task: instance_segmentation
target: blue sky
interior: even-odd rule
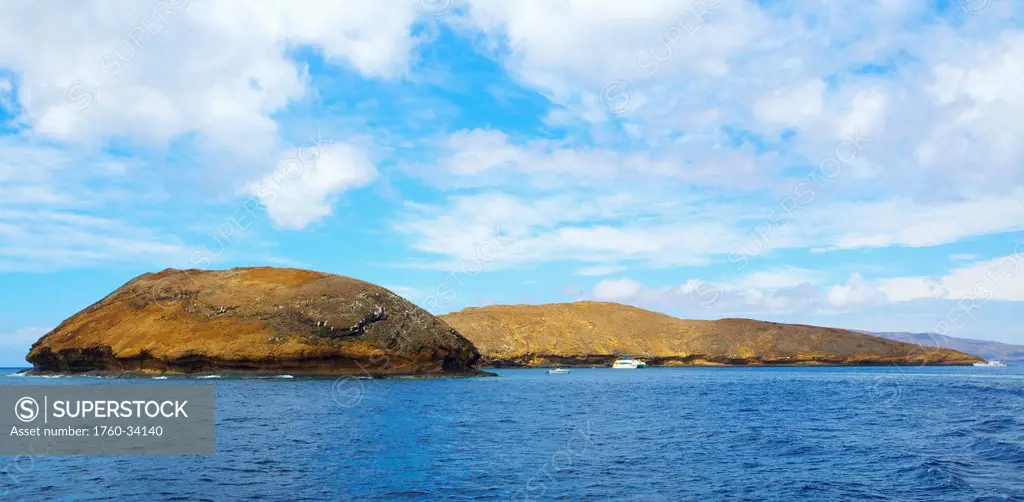
[[[138,274],[170,267],[294,266],[344,274],[383,285],[436,313],[492,303],[540,303],[589,299],[623,302],[690,318],[744,317],[875,330],[941,331],[950,335],[1023,343],[1024,259],[1024,94],[1024,35],[1019,4],[994,0],[825,2],[491,1],[308,2],[290,5],[173,0],[109,10],[103,2],[9,2],[0,7],[0,365],[20,365],[31,341]]]

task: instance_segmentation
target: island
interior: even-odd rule
[[[383,287],[344,276],[289,268],[256,267],[214,271],[169,269],[139,276],[96,303],[75,314],[34,343],[27,357],[35,373],[165,374],[242,373],[305,375],[340,375],[445,377],[486,375],[473,367],[481,356],[473,343],[436,317]]]
[[[749,319],[685,320],[635,307],[614,303],[581,301],[572,303],[537,305],[510,305],[469,308],[442,316],[444,321],[473,341],[483,355],[479,365],[486,367],[610,366],[615,359],[625,355],[643,359],[649,366],[798,365],[967,365],[983,361],[979,357],[948,349],[898,342],[843,329],[758,321]]]

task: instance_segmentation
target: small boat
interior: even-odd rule
[[[554,368],[549,370],[548,369],[547,374],[551,375],[554,374],[569,374],[571,370],[564,368]]]
[[[978,363],[974,363],[973,366],[978,367],[1006,367],[1007,365],[1006,363],[996,360],[991,360],[986,362]]]
[[[614,362],[612,368],[617,369],[630,369],[645,368],[646,364],[644,361],[636,360],[628,356],[619,359]]]

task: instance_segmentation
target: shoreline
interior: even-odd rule
[[[637,370],[650,369],[679,369],[702,368],[771,368],[775,367],[790,368],[853,368],[860,367],[865,368],[894,367],[917,367],[921,366],[934,367],[972,367],[974,363],[948,363],[944,364],[924,363],[887,363],[874,364],[860,363],[790,363],[782,364],[770,363],[748,364],[692,364],[670,365],[653,365],[649,364],[644,368],[633,368]],[[616,369],[609,366],[569,365],[540,365],[536,366],[483,366],[482,369],[489,370],[521,370],[564,368],[573,369]]]
[[[722,358],[718,359],[688,356],[684,357],[655,357],[645,358],[641,356],[637,358],[645,362],[648,368],[659,367],[671,368],[678,367],[839,367],[920,366],[970,366],[980,361],[972,358],[952,360],[894,359],[872,359],[868,358],[844,360],[839,358],[799,359]],[[618,356],[561,356],[528,354],[519,357],[496,359],[483,357],[478,367],[490,369],[540,368],[610,368]]]
[[[323,380],[353,379],[358,380],[424,380],[501,377],[493,371],[506,370],[546,370],[554,368],[583,369],[615,369],[610,366],[592,365],[560,365],[510,366],[484,366],[473,373],[447,374],[388,374],[344,373],[305,373],[301,372],[271,373],[232,371],[192,373],[153,373],[122,371],[115,372],[110,371],[60,372],[22,368],[4,368],[15,372],[3,376],[14,377],[61,378],[75,377],[135,380],[202,380],[235,379],[285,380],[292,379]],[[874,368],[894,366],[899,367],[972,367],[972,363],[927,364],[915,363],[823,363],[802,362],[798,363],[694,364],[650,365],[635,370],[654,369],[761,368]]]
[[[28,377],[54,378],[61,377],[86,377],[116,379],[180,379],[185,380],[222,379],[321,379],[325,380],[332,379],[445,379],[497,377],[497,374],[482,370],[445,374],[377,374],[364,372],[332,373],[311,373],[299,371],[281,372],[257,372],[230,370],[207,372],[184,373],[180,372],[145,372],[92,370],[80,372],[67,372],[40,370],[28,368],[16,371],[13,375]]]

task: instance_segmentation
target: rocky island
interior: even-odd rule
[[[484,374],[473,367],[480,356],[474,345],[441,320],[382,287],[347,277],[304,270],[262,267],[212,271],[170,269],[135,278],[95,304],[74,315],[36,342],[27,357],[35,372],[160,373],[221,373],[225,372],[391,376],[471,376]]]
[[[978,357],[951,350],[899,342],[841,329],[757,321],[748,319],[686,320],[621,304],[597,302],[577,302],[560,304],[492,306],[468,309],[442,316],[446,322],[475,343],[482,355],[481,366],[500,367],[584,366],[606,366],[623,354],[645,359],[649,365],[675,366],[700,365],[963,365],[981,361]]]

